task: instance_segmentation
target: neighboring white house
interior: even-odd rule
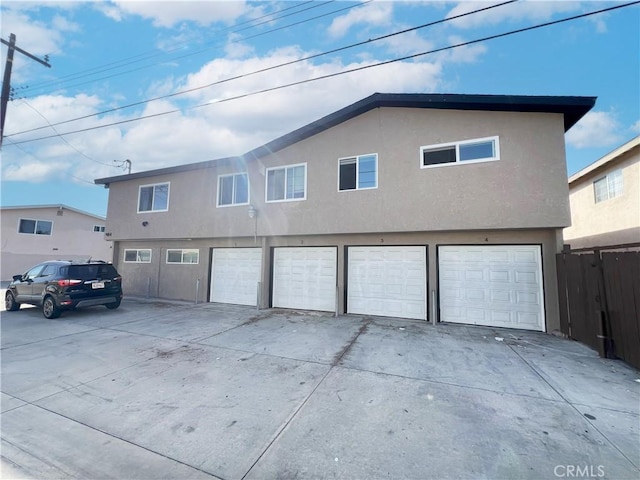
[[[83,260],[90,258],[112,262],[112,242],[105,240],[105,218],[60,204],[60,205],[24,206],[0,207],[1,219],[0,244],[1,257],[0,262],[0,279],[4,281],[11,280],[14,274],[23,273],[30,267],[40,262],[53,259]]]

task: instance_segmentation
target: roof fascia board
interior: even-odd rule
[[[634,148],[640,146],[640,135],[639,135],[605,155],[598,160],[575,173],[569,179],[569,184],[572,184],[582,179],[590,174],[607,166]]]

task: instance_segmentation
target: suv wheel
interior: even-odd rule
[[[120,306],[121,302],[121,300],[116,300],[118,301],[106,304],[105,305],[107,309],[116,309]]]
[[[56,305],[54,299],[50,296],[46,296],[43,302],[42,308],[44,317],[48,319],[53,319],[59,317],[61,312],[59,308]]]
[[[15,299],[12,293],[8,291],[6,294],[5,299],[5,307],[6,311],[17,311],[20,307],[21,305],[15,301]]]

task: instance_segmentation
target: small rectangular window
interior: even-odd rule
[[[151,263],[151,249],[125,249],[124,254],[124,263]]]
[[[499,149],[498,136],[486,138],[462,141],[421,147],[421,168],[443,165],[461,163],[469,163],[499,160]]]
[[[47,220],[19,219],[18,232],[21,233],[26,234],[45,235],[52,235],[52,222]]]
[[[93,228],[93,232],[100,233],[106,232],[105,231],[105,226],[98,225],[94,225]]]
[[[339,159],[339,190],[343,191],[345,190],[368,189],[377,187],[377,154],[370,154],[349,158]]]
[[[239,205],[247,205],[249,202],[249,190],[248,177],[247,173],[239,173],[241,174],[224,175],[218,176],[218,206]]]
[[[621,169],[616,170],[611,172],[604,177],[603,177],[593,182],[595,203],[599,203],[606,200],[622,195],[623,191],[623,173]]]
[[[169,182],[160,184],[140,186],[139,190],[138,213],[154,211],[168,211],[169,191]]]
[[[299,200],[306,200],[306,164],[267,169],[266,182],[266,201],[269,202]]]
[[[199,264],[199,250],[195,249],[168,249],[166,263],[191,264]]]

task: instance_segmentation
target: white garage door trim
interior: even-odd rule
[[[470,324],[541,331],[545,331],[545,321],[541,247],[537,245],[457,245],[455,246],[438,246],[438,268],[440,320],[446,322]]]
[[[308,310],[329,311],[334,312],[336,308],[337,252],[337,247],[274,247],[272,303],[274,308],[290,308]]]
[[[350,313],[427,320],[427,246],[421,246],[368,246],[348,247],[348,263],[347,312]]]
[[[212,253],[212,263],[211,278],[210,301],[213,302],[257,306],[257,293],[258,283],[261,279],[262,263],[262,248],[213,248]]]

